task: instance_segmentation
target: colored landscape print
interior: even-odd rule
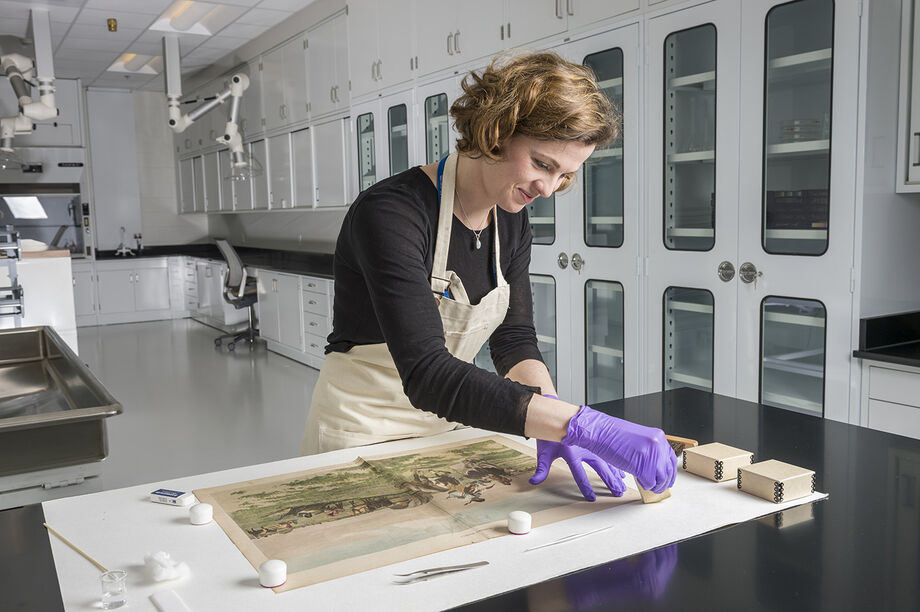
[[[554,467],[546,483],[536,488],[527,482],[536,467],[535,450],[498,435],[384,456],[360,458],[351,463],[195,491],[198,500],[215,505],[215,519],[255,568],[267,559],[282,559],[288,564],[288,582],[275,590],[283,591],[507,534],[505,520],[511,509],[532,512],[535,526],[601,509],[630,498],[608,498],[608,503],[594,504],[583,502],[566,469]]]

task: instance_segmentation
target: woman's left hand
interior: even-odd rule
[[[534,485],[542,483],[548,475],[552,462],[559,457],[565,460],[580,491],[587,501],[595,501],[596,497],[582,463],[586,463],[595,470],[615,497],[621,497],[627,489],[623,480],[624,473],[619,469],[611,465],[590,451],[576,446],[567,446],[559,442],[555,442],[537,439],[537,467],[534,475],[530,478],[529,482]]]

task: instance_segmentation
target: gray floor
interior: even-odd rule
[[[221,332],[188,319],[178,320],[79,328],[78,333],[79,355],[123,407],[123,414],[108,419],[109,457],[101,464],[102,474],[81,485],[52,492],[54,497],[154,482],[168,487],[169,479],[299,456],[309,402],[319,371],[268,351],[261,342],[253,352],[242,346],[233,353],[214,347],[213,339]]]

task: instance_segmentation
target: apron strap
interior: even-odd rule
[[[437,173],[437,183],[439,198],[439,216],[438,225],[431,277],[431,286],[433,291],[438,294],[445,294],[450,282],[447,276],[447,262],[453,218],[453,205],[455,190],[458,153],[453,153],[440,160]],[[493,278],[496,287],[508,285],[500,268],[500,247],[497,208],[493,206],[492,214],[493,220],[493,250],[492,254],[493,272]]]
[[[447,276],[447,264],[453,215],[453,207],[457,160],[457,154],[453,153],[441,159],[439,164],[437,178],[439,197],[439,216],[431,278],[431,286],[433,291],[438,294],[444,294],[449,285],[449,280]]]

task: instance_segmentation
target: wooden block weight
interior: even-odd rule
[[[666,435],[666,439],[677,457],[680,457],[685,448],[689,448],[696,447],[699,443],[695,440],[676,436]],[[645,489],[636,482],[643,504],[655,503],[671,497],[670,489],[667,489],[660,494],[657,494]]]
[[[738,489],[775,503],[780,503],[800,498],[814,493],[816,484],[816,475],[813,471],[776,460],[768,460],[745,467],[741,467],[737,469]]]

